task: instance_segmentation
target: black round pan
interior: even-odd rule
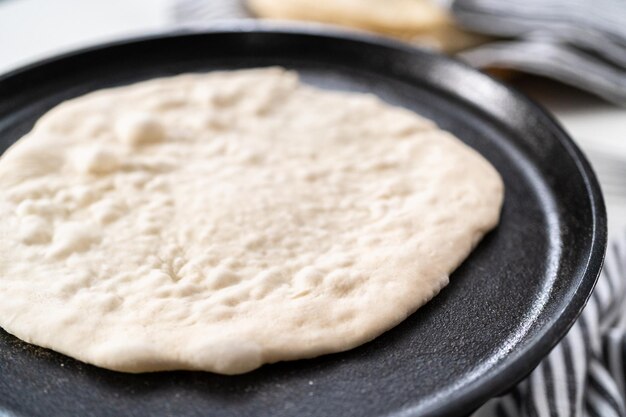
[[[9,413],[27,416],[273,416],[442,416],[467,414],[492,396],[503,393],[530,372],[568,330],[585,304],[601,268],[606,242],[606,217],[600,189],[587,161],[558,124],[537,105],[492,79],[448,58],[371,37],[290,27],[248,24],[198,33],[186,32],[124,41],[83,50],[23,68],[0,78],[0,142],[3,150],[29,130],[38,117],[57,103],[93,90],[177,73],[276,65],[298,70],[304,81],[324,88],[370,92],[393,104],[404,106],[432,119],[488,158],[505,179],[506,191],[501,223],[451,277],[451,283],[441,294],[394,329],[358,349],[313,359],[270,365],[241,376],[226,376],[197,372],[174,372],[132,375],[103,370],[27,344],[0,331],[0,407]]]

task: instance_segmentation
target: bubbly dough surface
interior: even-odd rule
[[[503,197],[503,183],[494,168],[480,155],[428,121],[407,110],[391,106],[370,95],[325,91],[300,84],[295,73],[276,68],[174,76],[96,92],[63,103],[50,111],[0,159],[0,326],[21,339],[105,368],[131,372],[188,369],[234,374],[249,371],[265,363],[310,357],[353,348],[391,328],[433,297],[448,281],[448,277],[484,235],[497,224]]]

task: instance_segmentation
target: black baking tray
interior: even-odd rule
[[[147,36],[89,48],[33,64],[0,77],[0,145],[2,151],[30,130],[39,116],[61,101],[101,88],[123,85],[146,79],[182,73],[278,65],[297,70],[305,82],[328,89],[370,92],[390,103],[411,109],[433,120],[485,156],[503,176],[506,190],[501,222],[452,276],[450,284],[440,295],[395,328],[359,348],[314,359],[268,365],[242,376],[227,376],[198,372],[166,372],[132,375],[100,369],[22,342],[0,329],[0,410],[16,416],[338,416],[450,416],[467,414],[491,397],[505,392],[526,376],[565,334],[585,305],[600,271],[606,244],[606,213],[598,184],[586,159],[555,120],[530,100],[483,74],[449,58],[378,38],[317,28],[242,23],[209,29]]]

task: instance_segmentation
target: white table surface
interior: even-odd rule
[[[172,0],[0,0],[0,73],[60,52],[112,39],[173,28],[169,11]],[[610,234],[620,233],[626,224],[626,137],[626,110],[559,84],[534,80],[516,83],[520,89],[524,90],[550,110],[588,154],[592,163],[597,169],[601,183],[613,184],[620,179],[611,167],[601,155],[608,155],[616,162],[622,161],[624,169],[624,196],[609,192],[605,194],[609,215],[609,226]]]

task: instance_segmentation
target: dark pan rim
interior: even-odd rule
[[[87,53],[95,53],[120,46],[168,38],[234,33],[268,33],[334,39],[340,38],[362,44],[373,44],[412,55],[427,56],[432,60],[445,61],[463,71],[468,72],[506,93],[515,103],[519,104],[524,112],[533,114],[545,126],[552,131],[556,140],[563,146],[568,155],[575,163],[583,180],[592,216],[592,230],[587,258],[578,262],[584,266],[584,271],[571,292],[571,299],[558,302],[564,306],[557,317],[553,317],[532,337],[524,348],[510,354],[497,366],[489,370],[484,377],[463,387],[446,397],[445,402],[430,405],[424,408],[412,403],[392,414],[398,416],[434,416],[467,415],[494,396],[505,393],[527,376],[567,333],[585,307],[600,274],[607,244],[607,222],[605,206],[600,187],[592,168],[582,152],[556,120],[540,105],[522,93],[456,59],[413,47],[401,42],[365,33],[319,24],[303,24],[249,21],[224,21],[209,25],[202,25],[173,30],[162,31],[96,44],[49,57],[14,69],[0,76],[0,85],[29,72],[43,69],[48,65]],[[476,106],[471,97],[462,92],[454,92],[461,98]]]

